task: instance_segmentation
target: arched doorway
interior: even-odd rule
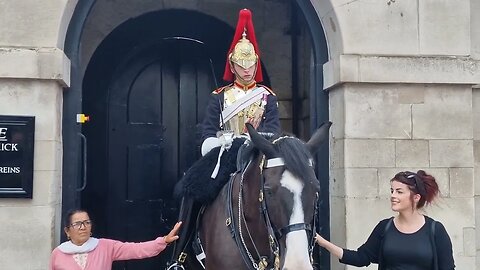
[[[171,187],[187,167],[195,160],[199,143],[195,139],[196,124],[201,120],[204,104],[202,100],[213,89],[223,70],[226,52],[233,34],[233,28],[214,17],[194,11],[178,10],[163,10],[142,15],[119,26],[107,36],[96,50],[89,63],[85,76],[80,76],[82,68],[76,58],[79,49],[74,37],[82,31],[81,25],[70,27],[66,50],[72,61],[72,87],[65,96],[65,114],[67,118],[74,112],[85,112],[92,117],[91,122],[81,128],[64,121],[64,153],[72,159],[64,159],[64,211],[74,205],[81,206],[90,210],[97,225],[97,234],[127,241],[138,241],[150,239],[166,232],[176,217],[175,203],[171,197]],[[328,117],[328,106],[326,95],[322,96],[321,66],[326,60],[326,46],[324,41],[318,41],[317,32],[308,39],[308,35],[301,35],[301,31],[312,30],[311,25],[319,25],[318,18],[307,19],[304,15],[303,9],[314,13],[311,3],[299,3],[293,5],[291,14],[292,28],[286,30],[292,33],[292,58],[287,64],[292,65],[292,89],[302,89],[291,94],[291,108],[293,117],[289,120],[291,131],[302,137],[308,137],[310,129]],[[320,179],[324,178],[322,187],[328,198],[328,153],[326,148],[319,157]],[[162,258],[116,265],[130,269],[154,269],[163,264]],[[87,136],[88,159],[85,164],[79,159],[81,146],[76,135],[81,132]],[[81,165],[87,164],[87,177],[88,183],[82,191],[77,188],[82,185],[76,181],[82,178]],[[321,216],[322,224],[328,224],[328,200],[322,200],[321,207],[327,209]],[[82,2],[77,8],[74,16],[87,16],[88,7]],[[275,50],[275,44],[262,45],[262,50]],[[170,25],[163,28],[158,25]]]
[[[175,10],[147,14],[117,27],[101,44],[92,58],[84,78],[83,111],[92,117],[92,121],[82,129],[88,140],[88,184],[82,194],[82,206],[88,210],[98,225],[97,233],[106,237],[128,241],[146,241],[168,232],[177,217],[177,203],[172,196],[173,187],[183,174],[199,156],[200,137],[197,133],[210,92],[217,87],[217,77],[223,68],[219,63],[229,42],[219,43],[211,32],[232,34],[229,26],[199,13]],[[131,269],[157,269],[166,263],[167,256],[159,256],[153,259],[121,263],[116,263],[116,267]],[[202,33],[192,25],[175,23],[181,17],[189,17],[201,29],[210,29]],[[154,26],[170,22],[173,26],[161,31]]]

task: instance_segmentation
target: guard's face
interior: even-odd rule
[[[234,73],[235,74],[237,79],[239,79],[241,83],[247,84],[251,83],[254,81],[257,65],[256,63],[248,68],[244,68],[239,65],[235,63],[230,63],[234,65],[232,66],[231,64],[232,73]]]

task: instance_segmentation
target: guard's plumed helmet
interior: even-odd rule
[[[259,58],[259,52],[254,30],[251,11],[247,9],[242,9],[240,12],[235,34],[230,48],[228,54],[227,61],[223,78],[226,81],[233,81],[234,76],[229,67],[235,63],[244,68],[249,68],[256,64],[257,66],[257,70],[255,76],[255,81],[260,83],[263,79]]]

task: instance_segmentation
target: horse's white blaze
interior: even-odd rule
[[[286,235],[286,248],[285,261],[283,269],[309,270],[313,269],[310,262],[308,251],[308,238],[305,230],[301,230],[297,231],[291,232]],[[303,183],[288,171],[285,171],[280,181],[281,185],[293,193],[293,207],[292,214],[289,221],[289,225],[299,223],[304,223],[304,211],[301,200],[302,191],[304,186]]]

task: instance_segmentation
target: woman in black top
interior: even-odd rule
[[[335,256],[339,258],[341,263],[357,266],[367,266],[371,263],[378,263],[378,270],[450,270],[455,269],[451,241],[447,232],[442,224],[421,213],[420,209],[429,204],[438,196],[439,189],[434,177],[425,173],[422,169],[416,173],[410,172],[399,172],[391,181],[391,209],[399,214],[394,217],[380,221],[374,229],[366,242],[355,251],[341,248],[323,238],[317,234],[316,242]]]

